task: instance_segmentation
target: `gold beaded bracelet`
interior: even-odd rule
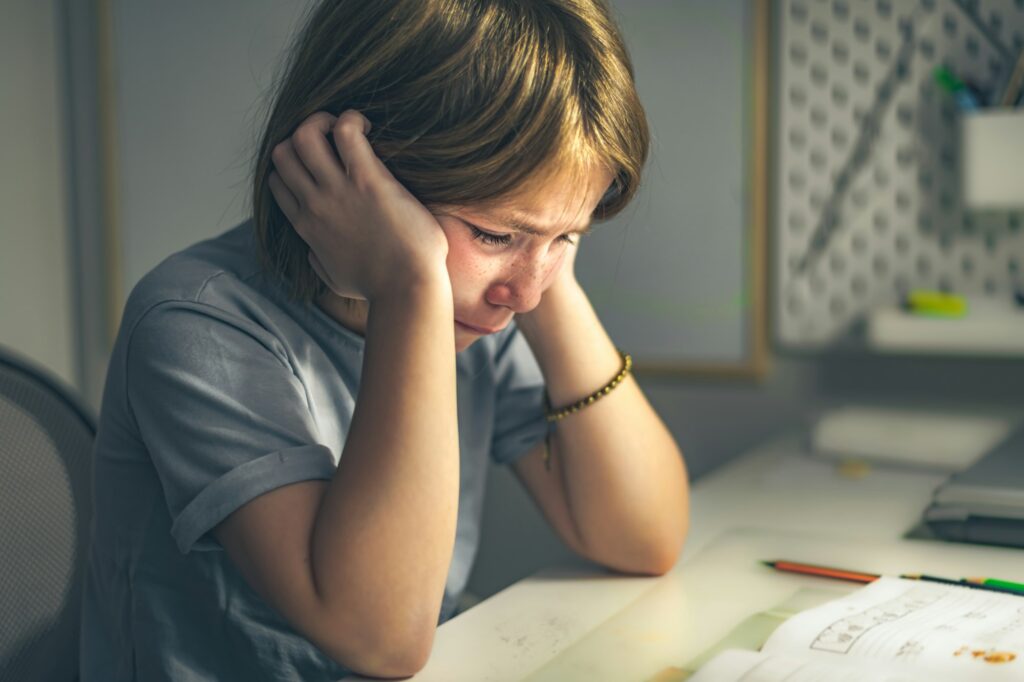
[[[550,425],[580,411],[608,394],[618,386],[632,370],[632,356],[618,349],[619,354],[622,359],[622,369],[607,384],[591,394],[574,403],[556,410],[549,409],[546,415],[547,421]],[[545,440],[545,447],[543,460],[546,469],[550,471],[550,428]]]
[[[632,359],[630,355],[619,350],[623,363],[621,371],[604,386],[588,396],[572,404],[556,410],[549,410],[546,416],[548,422],[556,422],[592,404],[609,393],[621,383],[630,372],[632,368]]]

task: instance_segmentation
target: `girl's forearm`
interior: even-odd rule
[[[379,633],[381,647],[411,649],[414,658],[427,656],[432,642],[454,544],[459,492],[459,456],[453,314],[450,287],[418,286],[398,296],[373,303],[369,313],[363,371],[357,405],[337,473],[327,491],[314,528],[312,560],[317,586],[324,603],[367,619],[365,632]]]
[[[613,391],[591,405],[557,423],[554,434],[555,450],[564,473],[567,502],[588,557],[619,570],[658,573],[666,571],[679,555],[688,525],[688,482],[683,458],[671,434],[651,407],[632,375]],[[573,402],[604,386],[621,368],[621,359],[581,287],[574,281],[551,287],[539,307],[518,321],[542,369],[552,405],[557,408]]]

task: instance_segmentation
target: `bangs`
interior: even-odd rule
[[[461,41],[460,49],[392,90],[376,92],[376,107],[364,112],[375,125],[370,137],[375,149],[399,180],[423,201],[443,193],[448,204],[484,201],[517,191],[530,182],[532,176],[554,165],[579,171],[598,163],[611,171],[615,179],[608,195],[599,207],[604,218],[618,212],[635,193],[647,153],[647,123],[634,88],[628,55],[602,6],[591,3],[576,3],[591,12],[582,15],[566,11],[560,3],[492,1],[479,3],[473,16],[438,16],[438,30],[448,30]]]

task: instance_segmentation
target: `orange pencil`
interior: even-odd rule
[[[781,571],[824,577],[863,583],[869,583],[878,579],[880,575],[842,569],[781,560],[761,562],[765,565]]]

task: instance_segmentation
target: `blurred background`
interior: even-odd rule
[[[1004,102],[1024,45],[1024,3],[1019,0],[794,0],[766,3],[768,22],[757,24],[753,0],[615,0],[656,138],[646,188],[626,215],[597,229],[582,245],[579,273],[618,344],[638,357],[641,385],[680,443],[695,481],[757,444],[780,434],[806,433],[825,415],[846,405],[1008,415],[1024,409],[1024,328],[1019,319],[1024,211],[1024,110]],[[269,93],[289,39],[309,4],[306,0],[238,0],[159,2],[151,0],[3,0],[0,54],[0,344],[51,370],[96,411],[121,307],[135,282],[166,256],[198,240],[223,232],[247,218],[250,161]],[[482,546],[470,589],[482,598],[545,565],[570,558],[507,470],[492,470]]]

